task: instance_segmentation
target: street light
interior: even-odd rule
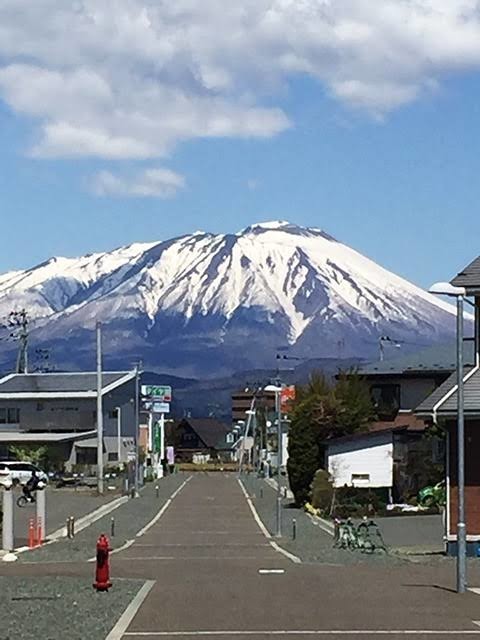
[[[277,537],[281,537],[282,533],[282,506],[281,485],[280,481],[281,477],[280,470],[282,462],[282,437],[281,404],[281,397],[282,387],[274,385],[267,385],[264,389],[266,392],[275,392],[275,400],[277,412],[277,506],[276,511],[277,531],[276,533]]]
[[[455,297],[457,302],[457,396],[457,465],[458,487],[458,511],[457,534],[457,592],[463,594],[466,590],[466,535],[465,512],[465,465],[464,450],[465,446],[464,437],[464,377],[463,354],[463,309],[466,292],[465,288],[454,286],[447,282],[437,282],[430,287],[429,292],[433,294]]]

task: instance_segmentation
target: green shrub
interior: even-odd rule
[[[331,510],[334,493],[334,488],[327,471],[319,468],[316,473],[311,486],[312,504],[315,508],[320,509],[325,514],[329,515]]]

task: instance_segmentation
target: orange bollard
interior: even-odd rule
[[[35,529],[34,522],[33,518],[30,518],[29,522],[28,535],[28,546],[31,550],[35,545]]]

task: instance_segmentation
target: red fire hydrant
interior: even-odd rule
[[[96,580],[93,586],[98,591],[107,591],[113,585],[110,581],[110,569],[109,562],[110,544],[108,538],[103,534],[101,534],[97,542],[96,569]]]

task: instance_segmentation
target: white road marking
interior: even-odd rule
[[[232,557],[206,556],[188,556],[182,555],[180,556],[125,556],[117,558],[116,562],[121,560],[125,561],[129,561],[133,560],[138,561],[164,560],[187,561],[219,561],[223,563],[228,562],[242,561],[245,560],[254,561],[265,560],[264,556],[236,556]]]
[[[472,587],[473,588],[468,588],[468,591],[475,593],[476,595],[480,595],[480,588],[476,588]]]
[[[257,572],[262,575],[275,574],[285,574],[285,570],[283,569],[261,569]]]
[[[285,556],[290,560],[295,563],[301,563],[301,559],[289,552],[280,547],[278,543],[273,540],[271,535],[265,526],[254,506],[252,501],[240,479],[238,479],[239,484],[243,492],[254,518],[262,532],[268,540],[270,545],[278,552]]]
[[[149,529],[155,525],[165,512],[175,498],[192,478],[190,475],[182,484],[170,497],[152,520],[136,534],[136,537],[142,537]]]
[[[304,636],[355,636],[398,635],[408,636],[427,635],[436,636],[463,635],[480,635],[480,630],[371,630],[359,629],[361,630],[330,630],[241,630],[191,631],[164,631],[152,632],[130,631],[125,633],[124,636],[147,637],[168,637],[223,636]]]
[[[121,640],[131,623],[139,609],[149,594],[155,584],[154,580],[147,580],[145,583],[131,602],[126,609],[113,628],[107,636],[105,640]]]

